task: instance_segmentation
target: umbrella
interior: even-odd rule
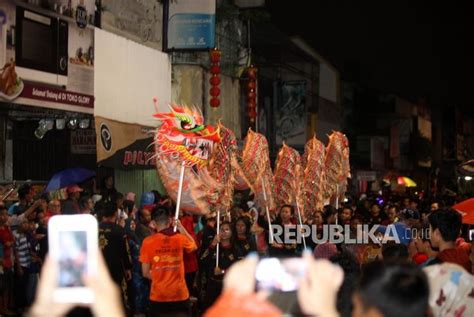
[[[474,225],[474,198],[470,198],[457,204],[453,206],[453,209],[457,210],[462,216],[462,222],[466,224],[469,224]]]
[[[400,186],[401,185],[408,187],[416,187],[417,185],[413,180],[407,177],[399,177],[397,178],[397,182]]]
[[[82,168],[70,168],[61,171],[53,175],[46,188],[44,192],[48,192],[60,189],[68,186],[69,185],[76,184],[84,181],[96,175],[94,171]]]

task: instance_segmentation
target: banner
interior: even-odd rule
[[[165,45],[165,50],[186,49],[207,49],[215,47],[215,22],[216,0],[182,0],[178,1],[167,1],[168,9],[167,29],[167,33]]]
[[[95,123],[97,143],[97,161],[99,165],[121,169],[144,169],[155,168],[153,137],[154,128],[146,127],[134,124],[123,123],[99,117],[95,117]]]

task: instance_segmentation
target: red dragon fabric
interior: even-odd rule
[[[211,211],[212,201],[216,191],[222,190],[222,185],[211,176],[208,165],[214,146],[220,142],[220,136],[219,129],[209,125],[204,125],[204,121],[201,111],[195,107],[190,107],[173,104],[170,107],[170,113],[159,113],[154,116],[163,122],[157,130],[154,140],[158,173],[170,197],[176,202],[177,197],[181,164],[185,164],[185,174],[181,199],[181,209],[198,214],[206,214]]]

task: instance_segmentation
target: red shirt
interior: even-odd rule
[[[470,273],[472,273],[472,267],[471,262],[469,256],[465,250],[461,249],[454,248],[452,249],[447,249],[442,251],[438,253],[437,258],[444,262],[453,263],[457,264],[463,267]]]
[[[12,256],[12,247],[14,240],[14,238],[11,231],[8,227],[8,226],[5,225],[0,227],[0,241],[3,245],[4,249],[4,257],[3,255],[4,260],[3,267],[8,269],[13,267]],[[5,244],[9,242],[11,243],[10,247]]]
[[[185,273],[189,273],[196,272],[198,269],[198,264],[197,251],[195,251],[188,253],[184,253],[183,257],[185,269]],[[186,216],[180,219],[183,226],[186,230],[193,238],[197,246],[198,244],[196,235],[194,232],[194,224],[193,217],[191,216]]]

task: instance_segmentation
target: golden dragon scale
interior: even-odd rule
[[[270,163],[269,156],[268,142],[264,136],[249,129],[244,142],[240,165],[241,168],[238,177],[246,182],[248,187],[251,189],[255,196],[255,201],[258,206],[263,207],[266,205],[271,210],[275,210],[276,206],[274,196],[274,192],[273,175]]]
[[[325,162],[324,160],[326,181],[325,190],[325,200],[333,200],[337,198],[342,199],[347,188],[347,180],[350,176],[349,153],[349,145],[347,137],[340,132],[336,131],[329,136],[329,142],[326,151]]]
[[[323,143],[314,136],[314,137],[307,142],[305,146],[305,151],[304,155],[306,162],[303,174],[303,204],[305,213],[307,216],[318,210],[322,210],[324,203],[324,192],[325,176],[324,171],[325,167],[324,163],[325,157],[325,147]]]
[[[298,188],[302,180],[300,171],[301,165],[301,156],[296,150],[284,144],[283,145],[278,154],[274,174],[275,198],[277,206],[281,206],[287,204],[292,205],[296,205],[300,191]]]
[[[237,151],[237,144],[235,134],[229,129],[220,123],[219,123],[218,128],[220,135],[220,142],[215,145],[209,164],[210,174],[213,178],[220,186],[212,191],[210,203],[216,210],[219,209],[223,213],[228,212],[232,204],[233,198],[236,169],[234,167],[233,162],[236,161]]]

